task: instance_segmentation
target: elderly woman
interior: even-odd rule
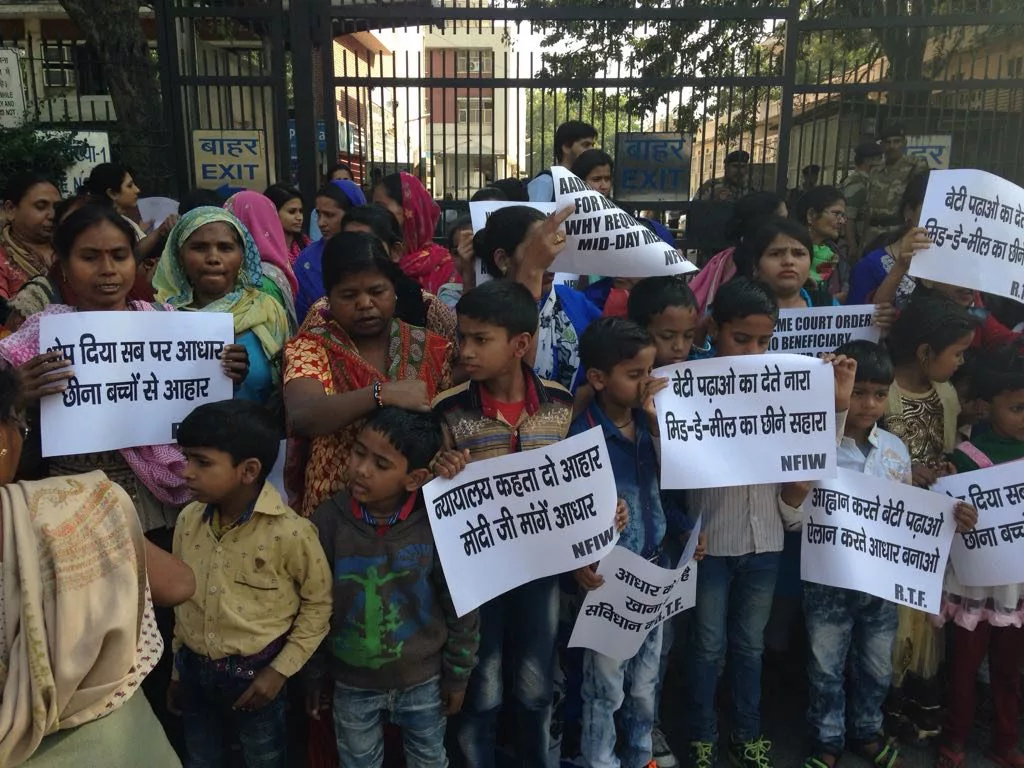
[[[244,379],[237,388],[236,396],[266,404],[270,399],[278,378],[272,363],[288,337],[288,318],[281,304],[261,291],[263,276],[259,252],[251,234],[235,216],[221,208],[199,207],[185,214],[170,233],[163,255],[154,274],[153,283],[158,299],[178,310],[193,311],[226,312],[233,316],[236,344],[245,348],[248,356],[243,366]]]
[[[21,398],[19,376],[9,367],[0,367],[0,538],[0,765],[45,768],[98,765],[127,768],[145,764],[151,768],[180,768],[180,763],[144,696],[135,694],[160,657],[164,643],[155,625],[153,603],[169,606],[188,600],[196,585],[190,568],[146,541],[128,494],[101,472],[12,485],[21,452],[23,423],[14,406]]]

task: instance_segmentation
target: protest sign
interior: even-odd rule
[[[768,351],[812,355],[826,352],[830,353],[843,344],[853,340],[879,341],[881,331],[874,323],[874,305],[855,305],[851,306],[816,307],[794,309],[782,309]]]
[[[493,598],[536,579],[573,570],[601,559],[617,542],[614,516],[617,499],[615,481],[602,430],[598,427],[550,446],[470,464],[452,480],[435,479],[422,489],[438,552],[457,613],[461,616]]]
[[[954,536],[950,557],[957,580],[964,586],[989,587],[1024,582],[1024,468],[1024,462],[1018,461],[970,472],[943,477],[932,487],[933,491],[946,494],[971,504],[978,511],[978,524],[971,530]]]
[[[177,425],[199,405],[233,398],[233,384],[223,371],[219,357],[225,345],[234,343],[233,319],[229,313],[185,312],[123,312],[103,311],[43,315],[40,320],[40,352],[58,349],[69,362],[74,375],[63,393],[44,397],[41,403],[41,435],[43,456],[69,455],[175,442]]]
[[[634,657],[649,633],[663,622],[694,606],[696,601],[697,565],[692,558],[699,534],[699,526],[691,534],[692,545],[680,560],[680,567],[673,569],[662,568],[623,547],[616,547],[598,564],[597,571],[606,581],[601,587],[588,592],[578,615],[568,646],[588,648],[611,658],[621,661]]]
[[[959,170],[931,171],[920,221],[933,242],[932,247],[913,256],[909,272],[911,276],[973,289],[1024,301],[1024,189],[985,170]]]
[[[835,479],[819,481],[804,504],[804,528],[801,552],[801,578],[806,581],[860,591],[933,614],[939,613],[944,573],[956,524],[953,518],[954,500],[911,486],[840,468]]]
[[[817,358],[789,354],[716,358],[658,368],[653,375],[670,378],[670,385],[655,396],[661,437],[661,482],[663,488],[688,489],[821,479],[834,476],[836,465],[836,432],[833,367]]]
[[[558,210],[573,206],[575,210],[565,222],[564,227],[568,239],[564,248],[555,260],[554,269],[574,273],[629,277],[683,274],[696,271],[697,267],[687,260],[679,250],[661,240],[657,235],[565,168],[555,165],[552,169]]]

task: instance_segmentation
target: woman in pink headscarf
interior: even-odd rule
[[[404,172],[384,177],[373,191],[373,201],[389,210],[402,226],[405,237],[406,253],[398,262],[400,269],[424,289],[437,296],[442,286],[452,283],[461,283],[461,276],[448,250],[442,246],[434,243],[433,239],[441,213],[440,208],[416,177]]]
[[[273,202],[262,194],[251,191],[242,191],[227,199],[223,207],[239,219],[252,236],[257,246],[264,278],[262,291],[276,299],[283,307],[288,317],[290,332],[294,333],[297,327],[297,320],[294,300],[298,289],[298,283],[293,270],[279,215]]]

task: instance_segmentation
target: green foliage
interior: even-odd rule
[[[616,132],[641,131],[641,120],[631,108],[626,97],[618,94],[611,94],[592,88],[571,90],[538,88],[530,91],[526,114],[529,139],[526,169],[533,175],[549,168],[554,162],[554,135],[558,125],[573,118],[592,124],[598,132],[597,145],[614,155]],[[652,130],[649,118],[642,129]]]
[[[59,185],[64,181],[67,169],[84,156],[88,149],[88,143],[75,138],[74,132],[60,130],[26,121],[22,126],[10,128],[0,127],[0,185],[5,185],[8,178],[22,172],[33,172],[42,174],[53,180]]]

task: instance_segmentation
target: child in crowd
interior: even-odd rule
[[[882,708],[892,677],[892,652],[898,622],[896,604],[860,591],[804,582],[804,610],[810,646],[808,673],[810,688],[808,719],[813,741],[812,755],[804,762],[804,768],[833,768],[846,748],[846,723],[853,727],[850,740],[857,753],[875,765],[893,768],[903,765],[895,742],[886,740],[882,732],[883,719]],[[901,483],[911,483],[911,457],[900,439],[876,425],[884,415],[894,377],[892,362],[884,347],[869,341],[852,341],[835,351],[857,362],[856,375],[845,426],[845,434],[838,449],[838,463],[841,468]],[[970,508],[962,503],[957,510],[958,520],[970,524]],[[848,657],[852,669],[846,689]],[[848,698],[851,707],[848,718],[846,708]]]
[[[629,319],[646,329],[653,339],[656,350],[654,368],[685,362],[694,357],[694,339],[699,330],[699,317],[696,298],[686,281],[677,275],[646,278],[638,282],[631,291],[627,307]],[[653,756],[659,768],[675,768],[678,762],[659,726],[661,695],[664,686],[670,653],[678,631],[684,631],[689,625],[692,612],[687,611],[661,625],[662,643],[659,673],[655,693],[655,728],[652,735]],[[665,565],[675,568],[694,522],[684,513],[685,494],[681,491],[663,490],[662,497],[667,519],[667,530],[664,543]],[[702,356],[706,357],[711,345],[709,339]]]
[[[197,407],[180,425],[177,438],[188,463],[183,475],[196,501],[183,508],[175,527],[173,550],[195,573],[196,589],[193,597],[176,609],[174,678],[168,693],[170,711],[181,711],[191,765],[224,765],[233,740],[239,740],[246,765],[264,768],[287,767],[286,697],[281,693],[287,680],[303,667],[326,635],[331,611],[331,575],[314,527],[289,508],[266,478],[277,459],[280,436],[271,415],[256,403],[237,399]]]
[[[917,487],[927,488],[952,469],[945,456],[955,447],[960,403],[950,379],[964,361],[964,354],[972,343],[976,323],[966,309],[942,296],[913,296],[894,324],[888,340],[895,376],[886,408],[886,428],[907,445],[912,462],[912,480]],[[941,639],[927,614],[901,605],[894,658],[897,665],[894,676],[895,693],[887,705],[887,714],[908,742],[936,736],[941,726],[941,691],[937,675],[941,654]]]
[[[538,307],[529,290],[520,283],[495,279],[465,293],[457,305],[460,361],[470,380],[437,396],[432,407],[443,417],[452,446],[467,451],[472,461],[553,445],[567,435],[572,413],[572,397],[561,385],[541,380],[524,361],[533,346],[538,324]],[[509,658],[515,665],[513,682],[517,707],[517,759],[527,766],[555,768],[559,756],[551,747],[552,682],[558,609],[557,577],[547,577],[525,584],[481,606],[479,662],[470,680],[456,737],[465,762],[475,768],[491,768],[495,765],[496,725],[502,702],[504,653],[507,639]]]
[[[698,574],[693,651],[694,668],[690,720],[691,734],[690,755],[693,768],[711,768],[717,763],[717,731],[716,692],[720,668],[728,647],[727,673],[730,679],[733,731],[728,745],[730,761],[740,768],[771,768],[770,743],[760,732],[761,673],[765,630],[771,609],[785,530],[796,530],[802,522],[800,508],[810,487],[805,483],[787,483],[692,490],[688,495],[690,512],[703,515],[707,553]],[[780,309],[770,286],[747,278],[735,278],[718,291],[709,330],[719,357],[764,354],[768,349]],[[847,411],[856,363],[841,356],[832,360],[836,380],[835,395],[837,412]],[[836,421],[841,430],[845,414]]]
[[[347,489],[320,506],[312,518],[333,573],[334,605],[330,635],[304,673],[311,683],[307,701],[308,714],[318,720],[328,663],[333,683],[333,718],[340,762],[347,768],[372,768],[380,765],[384,755],[383,720],[389,719],[402,729],[407,765],[411,768],[444,768],[448,763],[445,747],[446,718],[460,710],[479,641],[477,612],[457,616],[436,552],[420,488],[433,477],[428,466],[442,447],[443,433],[437,416],[392,408],[378,409],[358,434],[346,464]]]
[[[618,318],[604,318],[593,323],[581,337],[580,358],[595,396],[588,408],[573,421],[569,434],[579,434],[599,425],[603,430],[616,480],[617,491],[630,511],[630,519],[617,545],[653,561],[659,561],[667,524],[659,490],[658,462],[655,447],[658,429],[652,396],[667,385],[667,380],[650,377],[656,351],[651,335],[635,323]],[[655,692],[660,664],[661,626],[650,631],[636,655],[624,663],[588,649],[583,654],[582,711],[582,754],[587,768],[616,768],[620,765],[645,766],[652,762],[652,735],[655,719]],[[583,588],[590,591],[604,583],[594,564],[575,571],[576,582]],[[616,756],[616,714],[621,711],[622,730],[622,761]]]
[[[987,653],[989,662],[994,721],[989,759],[1001,768],[1019,768],[1024,765],[1024,757],[1020,750],[1020,669],[1024,659],[1024,584],[1016,583],[993,587],[966,587],[958,583],[953,569],[946,569],[942,610],[943,619],[953,621],[947,710],[936,768],[958,768],[965,764],[965,743],[974,722],[978,671]],[[983,354],[977,366],[974,386],[979,396],[989,403],[989,429],[977,431],[969,441],[958,445],[950,460],[958,472],[967,472],[1024,459],[1024,357],[1019,347],[1005,346]]]

